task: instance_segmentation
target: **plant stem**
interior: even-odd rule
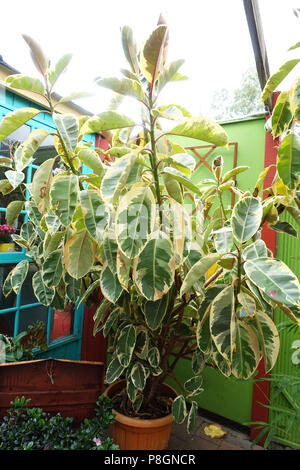
[[[149,98],[149,102],[150,106],[149,105],[150,128],[150,136],[152,152],[150,155],[150,159],[153,176],[155,184],[155,189],[159,211],[159,215],[160,223],[162,226],[162,210],[161,203],[162,205],[159,183],[159,178],[157,168],[157,158],[155,138],[155,119],[152,115],[151,112],[153,104],[152,101],[152,97],[150,94]]]

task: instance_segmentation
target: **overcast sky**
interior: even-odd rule
[[[185,62],[181,69],[182,73],[187,75],[191,78],[178,84],[171,84],[165,92],[164,103],[178,103],[190,110],[194,114],[206,114],[209,107],[212,94],[215,89],[236,87],[240,85],[242,74],[255,63],[242,0],[153,0],[149,1],[137,0],[79,0],[53,0],[46,2],[39,0],[16,0],[12,2],[1,2],[0,53],[5,61],[24,74],[37,75],[36,71],[31,62],[27,45],[21,37],[22,32],[38,40],[53,63],[65,53],[73,53],[73,59],[67,71],[57,84],[56,92],[65,95],[75,91],[87,91],[96,93],[95,97],[77,101],[78,104],[95,113],[104,111],[112,94],[94,85],[93,81],[96,76],[120,76],[119,69],[125,66],[120,38],[120,27],[126,24],[132,27],[136,40],[141,43],[156,25],[160,12],[164,15],[170,29],[169,60],[184,58]],[[300,40],[300,21],[296,19],[292,12],[292,8],[300,7],[300,2],[295,0],[260,0],[260,6],[271,71],[274,72],[284,61],[300,54],[299,50],[292,53],[286,53],[288,47]]]

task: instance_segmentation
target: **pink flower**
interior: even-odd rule
[[[97,446],[100,446],[102,443],[101,439],[96,437],[93,439],[93,440]]]

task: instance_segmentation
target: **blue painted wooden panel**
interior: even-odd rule
[[[47,319],[47,338],[48,348],[46,352],[34,351],[38,357],[50,357],[79,360],[81,355],[82,329],[83,323],[84,305],[76,309],[74,314],[73,333],[70,335],[50,341],[50,337],[52,317],[52,311],[48,308],[48,314],[45,312]],[[35,104],[20,96],[0,88],[0,119],[8,113],[16,109],[23,107],[32,107],[42,110],[43,108]],[[41,305],[38,303],[24,303],[21,294],[16,297],[13,308],[0,309],[0,320],[2,315],[12,315],[14,324],[14,336],[21,330],[19,328],[22,324],[22,314],[27,315],[30,311],[32,312]],[[42,127],[53,133],[55,128],[51,116],[47,113],[40,113],[25,125],[29,125],[31,130]],[[0,253],[0,267],[9,264],[17,263],[26,258],[25,250],[7,253]],[[83,141],[91,142],[95,145],[95,135],[86,135]],[[31,164],[27,176],[27,183],[29,183],[31,178],[32,170],[35,166]],[[90,171],[85,166],[83,171]],[[3,207],[0,211],[6,211]]]

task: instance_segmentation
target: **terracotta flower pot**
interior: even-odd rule
[[[110,434],[115,443],[119,445],[120,450],[162,450],[167,449],[172,425],[174,419],[172,414],[156,419],[148,419],[132,418],[124,415],[113,409],[115,416],[115,421],[110,428]],[[110,398],[117,394],[125,385],[125,380],[120,380],[110,385],[104,393]],[[167,384],[163,384],[160,391],[162,395],[176,399],[177,394],[175,390]]]

